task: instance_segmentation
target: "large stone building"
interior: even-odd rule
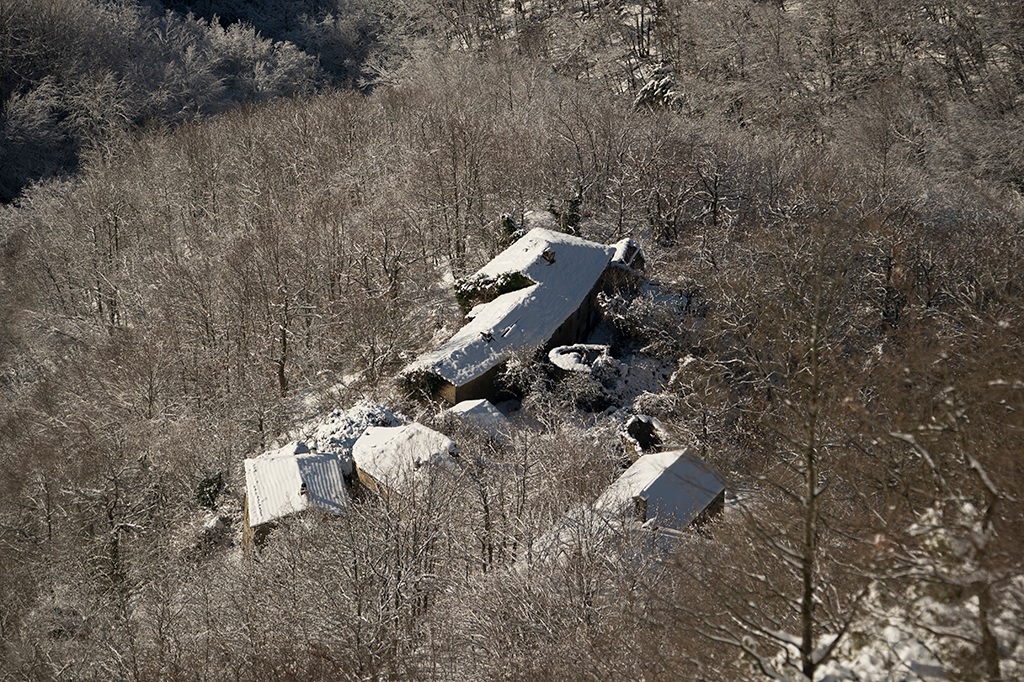
[[[457,287],[457,296],[467,313],[468,323],[440,347],[423,355],[404,369],[402,377],[453,404],[466,400],[494,397],[500,393],[496,380],[505,362],[516,353],[548,349],[585,340],[600,318],[595,297],[604,285],[608,271],[622,272],[643,259],[633,241],[625,240],[615,245],[604,245],[548,229],[534,228]]]

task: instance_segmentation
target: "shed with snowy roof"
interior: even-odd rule
[[[282,518],[310,509],[315,509],[336,514],[341,513],[349,504],[344,475],[344,467],[338,455],[330,453],[274,454],[244,460],[246,491],[244,507],[243,547],[250,551],[263,537],[269,525]]]
[[[622,519],[616,515],[598,511],[592,506],[581,505],[570,508],[553,527],[530,544],[520,556],[517,562],[519,566],[539,561],[549,561],[562,562],[574,556],[593,553],[614,540],[615,536],[621,532],[624,526]]]
[[[507,434],[509,422],[505,415],[500,411],[489,401],[484,399],[462,401],[447,410],[445,414],[456,417],[469,427],[477,430],[493,438],[500,438]]]
[[[594,504],[595,511],[631,516],[642,523],[651,522],[658,526],[682,530],[692,525],[701,523],[724,509],[725,482],[718,472],[687,449],[642,455],[611,485],[602,494]]]
[[[616,256],[629,249],[622,245],[602,245],[575,236],[535,227],[474,274],[457,285],[456,295],[467,314],[469,322],[438,348],[421,356],[403,370],[402,376],[412,384],[426,387],[452,404],[467,400],[494,397],[497,393],[496,379],[504,363],[515,354],[580,342],[590,333],[599,319],[596,298],[608,269],[630,268],[628,263],[615,261]]]
[[[452,455],[457,451],[456,443],[444,435],[418,423],[394,427],[370,427],[356,442],[353,448],[353,456],[359,480],[371,490],[385,496],[394,494],[405,495],[413,492],[417,485],[429,482],[431,477],[443,472],[453,473],[458,467]]]

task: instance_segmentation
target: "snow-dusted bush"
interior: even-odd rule
[[[474,306],[490,302],[502,295],[522,289],[535,284],[529,277],[517,271],[503,273],[492,277],[484,275],[474,275],[464,279],[457,280],[455,284],[455,296],[463,313],[467,315]]]

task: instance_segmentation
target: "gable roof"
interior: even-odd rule
[[[580,505],[569,509],[553,527],[534,541],[520,557],[520,561],[547,560],[560,560],[603,541],[608,532],[620,530],[623,526],[621,518],[617,515],[599,511],[590,506]]]
[[[607,267],[616,251],[615,247],[588,241],[574,236],[535,227],[478,271],[474,277],[489,280],[510,273],[520,273],[535,283],[522,289],[503,294],[490,302],[474,307],[472,319],[439,348],[423,355],[403,370],[403,375],[426,370],[457,386],[464,385],[507,359],[516,351],[533,349],[546,344],[555,332],[582,304]]]
[[[603,492],[594,505],[596,510],[622,514],[632,510],[637,498],[646,501],[648,518],[654,518],[661,525],[682,529],[690,525],[725,489],[722,477],[701,459],[687,450],[643,455]]]
[[[326,453],[309,454],[264,456],[245,460],[246,489],[250,526],[254,527],[303,510],[314,507],[333,513],[339,513],[349,504],[341,464],[337,455]]]
[[[456,415],[465,423],[491,436],[498,436],[508,428],[509,423],[507,418],[489,401],[484,399],[462,401],[447,410],[448,414]]]
[[[444,435],[418,423],[395,427],[370,427],[356,442],[353,448],[353,457],[358,468],[374,480],[393,490],[400,490],[420,476],[425,466],[451,470],[456,466],[451,454],[457,450],[456,443]]]

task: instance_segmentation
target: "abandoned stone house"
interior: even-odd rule
[[[597,295],[614,275],[642,266],[642,256],[634,241],[626,239],[615,245],[603,245],[570,235],[541,228],[534,228],[457,287],[457,296],[467,311],[468,322],[442,346],[421,356],[402,371],[402,377],[452,404],[467,400],[494,397],[500,393],[496,380],[506,361],[516,354],[584,341],[598,321]]]
[[[517,564],[522,566],[539,561],[563,561],[580,553],[592,553],[630,528],[655,530],[655,538],[663,538],[692,527],[698,527],[724,510],[725,494],[724,480],[714,469],[687,449],[642,455],[590,505],[572,507],[549,531],[535,540],[521,556]]]

